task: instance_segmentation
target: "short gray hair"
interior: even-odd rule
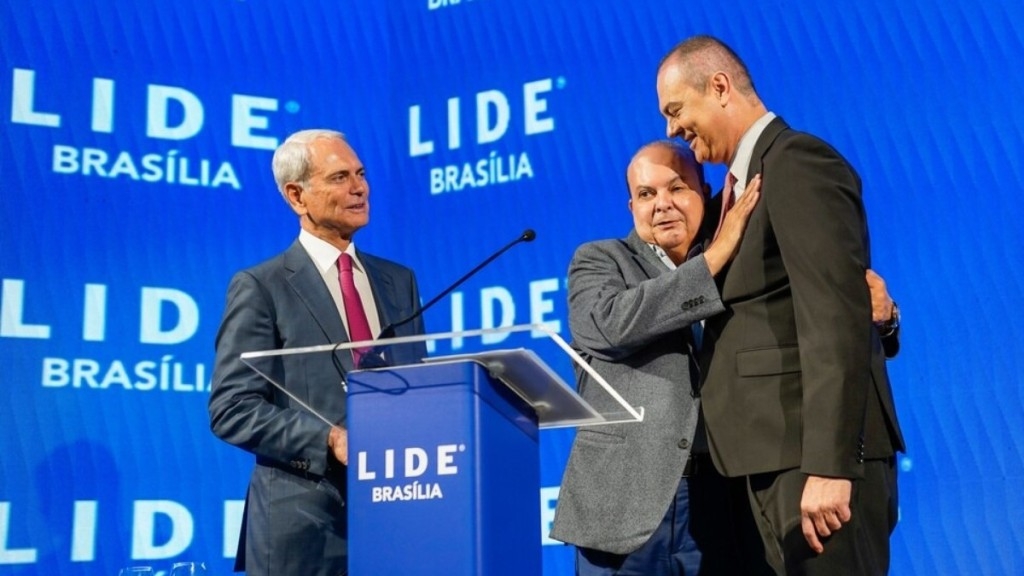
[[[345,135],[338,131],[326,129],[308,129],[293,133],[276,149],[272,161],[272,169],[276,185],[287,202],[285,187],[288,182],[297,182],[305,188],[309,180],[311,168],[309,144],[313,141],[321,138],[346,140]]]

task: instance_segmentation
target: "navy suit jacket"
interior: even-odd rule
[[[344,324],[316,266],[298,240],[283,253],[259,265],[237,273],[230,283],[224,315],[216,340],[216,357],[209,409],[212,430],[218,437],[255,455],[256,463],[248,490],[236,569],[244,569],[249,576],[294,574],[334,576],[347,573],[346,469],[329,454],[327,439],[330,427],[284,394],[238,358],[242,352],[314,346],[349,341]],[[336,424],[344,425],[346,418],[346,395],[342,384],[343,372],[353,369],[350,351],[342,350],[333,355],[329,352],[262,359],[256,366],[298,398]],[[357,255],[367,273],[382,326],[408,318],[420,307],[417,285],[411,269],[357,250]],[[418,362],[427,355],[424,343],[391,348],[389,361],[394,365]],[[398,336],[424,333],[421,319],[397,328]]]

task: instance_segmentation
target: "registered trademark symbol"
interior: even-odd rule
[[[293,114],[298,112],[300,109],[299,103],[293,100],[286,103],[284,108],[288,112]]]
[[[558,89],[562,89],[566,86],[567,82],[566,78],[563,76],[559,76],[556,80],[556,86]]]
[[[464,452],[465,450],[465,446],[464,444],[460,444],[458,447],[458,449],[460,452]]]

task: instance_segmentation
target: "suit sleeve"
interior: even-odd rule
[[[773,146],[771,160],[765,159],[763,200],[766,204],[790,284],[799,350],[802,387],[802,470],[809,474],[850,478],[859,476],[858,453],[870,381],[872,324],[869,292],[863,277],[867,266],[866,227],[859,179],[843,158],[823,142],[803,134]]]
[[[691,259],[678,268],[632,286],[627,285],[621,265],[634,265],[633,254],[624,249],[612,256],[612,243],[592,243],[579,247],[569,268],[569,311],[570,329],[575,343],[594,356],[605,360],[616,361],[633,353],[668,333],[688,327],[692,323],[709,317],[725,309],[703,256]]]
[[[216,355],[211,393],[208,406],[212,431],[220,438],[263,458],[321,475],[325,474],[328,464],[327,437],[331,427],[303,409],[282,407],[287,403],[277,397],[280,393],[263,377],[240,360],[240,354],[247,351],[277,349],[281,347],[275,328],[278,319],[271,299],[258,280],[248,272],[240,272],[232,279],[228,292],[226,308],[216,340]],[[280,374],[276,361],[267,361],[267,369]]]
[[[899,328],[897,328],[892,334],[881,337],[881,341],[886,359],[891,359],[898,355],[900,349]]]

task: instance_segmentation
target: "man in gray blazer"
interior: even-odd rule
[[[886,369],[882,344],[870,321],[871,298],[863,280],[871,259],[859,176],[843,157],[821,139],[792,130],[761,103],[746,67],[736,54],[717,39],[700,35],[677,45],[664,59],[656,76],[659,105],[668,125],[668,135],[684,137],[699,160],[728,165],[730,178],[719,200],[728,211],[729,199],[746,194],[742,186],[756,175],[763,177],[761,198],[734,259],[716,279],[727,311],[707,321],[702,356],[703,406],[711,452],[719,471],[744,482],[767,558],[778,574],[886,574],[889,562],[889,537],[897,517],[895,453],[904,449]]]
[[[351,351],[285,357],[262,366],[289,394],[284,393],[239,360],[242,352],[311,346],[349,341],[353,322],[378,335],[382,328],[411,316],[420,305],[416,282],[411,269],[355,249],[352,236],[369,221],[369,187],[361,161],[341,133],[324,130],[308,130],[294,133],[274,152],[273,169],[276,185],[299,219],[300,236],[284,253],[235,275],[229,286],[226,308],[216,342],[216,358],[209,408],[212,431],[220,438],[253,454],[256,462],[249,486],[235,567],[251,576],[303,575],[336,576],[347,573],[346,473],[347,450],[344,373],[354,367]],[[427,355],[423,343],[390,349],[392,364],[415,363]],[[424,333],[421,319],[398,327],[397,336]],[[341,272],[351,268],[351,283],[343,288]],[[327,420],[329,424],[301,405],[300,401]]]
[[[574,344],[602,376],[631,404],[646,409],[643,422],[579,428],[563,478],[551,537],[577,546],[578,575],[617,574],[672,575],[705,573],[730,574],[730,537],[721,478],[695,451],[707,453],[702,434],[695,436],[699,415],[698,378],[692,358],[695,341],[690,325],[724,310],[713,278],[732,257],[759,192],[753,180],[743,201],[731,212],[718,238],[705,251],[691,250],[704,214],[705,187],[701,170],[689,150],[669,140],[645,145],[630,161],[627,177],[634,228],[626,239],[591,242],[578,248],[569,268],[569,321]],[[616,403],[581,371],[578,375],[580,395],[601,412],[615,411]],[[664,250],[656,253],[655,240]]]

